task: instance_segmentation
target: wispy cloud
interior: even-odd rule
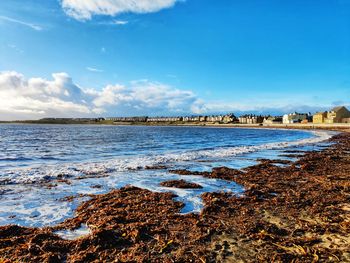
[[[112,23],[115,25],[125,25],[129,23],[129,21],[123,20],[114,20]]]
[[[98,25],[107,26],[123,26],[129,24],[129,21],[125,20],[108,20],[106,21],[102,21],[97,23]]]
[[[86,71],[87,70],[91,72],[95,72],[99,73],[103,72],[103,70],[91,67],[86,67]]]
[[[171,74],[170,74],[165,75],[169,78],[172,78],[177,79],[178,78],[177,75]]]
[[[93,15],[100,15],[115,16],[122,13],[148,13],[160,11],[162,9],[171,7],[177,2],[184,1],[182,0],[119,0],[62,0],[61,3],[62,7],[67,15],[79,20],[90,20]]]
[[[9,22],[18,24],[24,26],[28,27],[34,30],[39,31],[43,30],[43,27],[40,26],[32,23],[30,23],[16,19],[10,17],[4,16],[0,16],[0,20],[6,21]]]
[[[19,53],[24,53],[24,51],[16,46],[17,45],[12,44],[8,44],[7,46],[12,49]]]

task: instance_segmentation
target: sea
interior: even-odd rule
[[[173,174],[168,170],[177,169],[187,169],[193,171],[210,171],[215,167],[224,166],[237,169],[241,169],[258,163],[257,159],[262,158],[296,160],[285,156],[287,150],[313,150],[318,151],[329,144],[328,140],[334,133],[329,131],[241,128],[157,126],[113,126],[91,125],[46,125],[0,124],[0,225],[16,224],[22,226],[39,227],[55,225],[74,215],[77,206],[90,198],[88,194],[101,194],[128,185],[132,185],[158,192],[174,192],[179,200],[186,204],[180,213],[199,213],[203,207],[201,194],[205,192],[227,192],[236,195],[244,195],[244,187],[236,183],[218,179],[210,179],[199,176],[184,176]],[[179,189],[159,186],[162,181],[182,179],[202,185],[203,189]]]

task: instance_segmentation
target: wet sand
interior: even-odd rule
[[[244,186],[246,190],[243,196],[233,196],[227,193],[206,193],[202,195],[205,206],[200,214],[180,214],[183,204],[174,200],[174,195],[170,193],[156,193],[130,186],[105,194],[92,196],[91,200],[85,202],[78,207],[75,218],[68,219],[58,226],[45,228],[27,228],[16,226],[0,226],[0,262],[177,262],[342,262],[349,262],[350,224],[350,134],[344,133],[335,136],[330,140],[336,143],[320,152],[292,153],[298,155],[299,159],[295,162],[285,162],[261,159],[259,164],[240,170],[236,170],[223,167],[215,168],[212,172],[196,173],[209,178],[217,178],[234,181]],[[91,234],[72,240],[65,240],[54,234],[55,230],[76,229],[85,224],[91,229]],[[189,171],[171,171],[184,175],[193,173]]]

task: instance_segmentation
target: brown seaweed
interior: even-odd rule
[[[194,183],[183,180],[169,180],[171,181],[167,181],[160,183],[161,186],[170,187],[186,189],[197,189],[204,188],[201,185]]]

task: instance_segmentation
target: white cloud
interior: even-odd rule
[[[128,12],[135,13],[145,13],[156,12],[162,9],[172,7],[178,0],[62,0],[61,3],[62,7],[67,14],[72,17],[79,20],[89,20],[94,15],[102,15],[115,16],[119,14]]]
[[[113,23],[115,25],[125,25],[129,23],[129,21],[123,20],[114,20]]]
[[[86,67],[87,70],[91,72],[95,72],[99,73],[103,72],[103,70],[91,67]]]
[[[0,20],[3,20],[9,22],[18,24],[24,26],[28,27],[34,30],[39,31],[43,30],[43,28],[41,26],[30,23],[16,19],[10,17],[4,16],[0,16]]]
[[[90,111],[89,107],[81,101],[84,96],[84,94],[80,88],[74,84],[69,76],[65,73],[59,73],[53,74],[53,80],[49,81],[41,78],[33,78],[26,80],[23,75],[16,72],[0,72],[0,113],[1,119],[24,118],[34,118],[43,116],[54,115],[68,116],[70,114],[74,115],[83,114],[88,114]]]
[[[177,113],[181,114],[188,113],[199,113],[203,108],[203,102],[198,99],[193,92],[173,88],[167,85],[146,80],[132,82],[130,86],[118,85],[108,85],[101,90],[95,89],[85,89],[76,85],[67,73],[54,73],[51,80],[40,78],[32,78],[26,79],[22,74],[12,71],[0,72],[0,120],[23,119],[36,119],[46,117],[82,117],[102,115],[123,115],[127,116],[134,115],[164,115]]]
[[[199,101],[193,92],[184,90],[176,89],[164,84],[156,82],[151,82],[147,80],[143,80],[139,81],[135,81],[131,83],[130,87],[126,87],[121,85],[109,85],[104,88],[92,102],[95,107],[100,108],[105,108],[107,113],[111,113],[115,112],[118,115],[163,115],[179,113],[179,114],[190,113],[197,113],[191,109],[193,109],[194,105],[198,105]]]

